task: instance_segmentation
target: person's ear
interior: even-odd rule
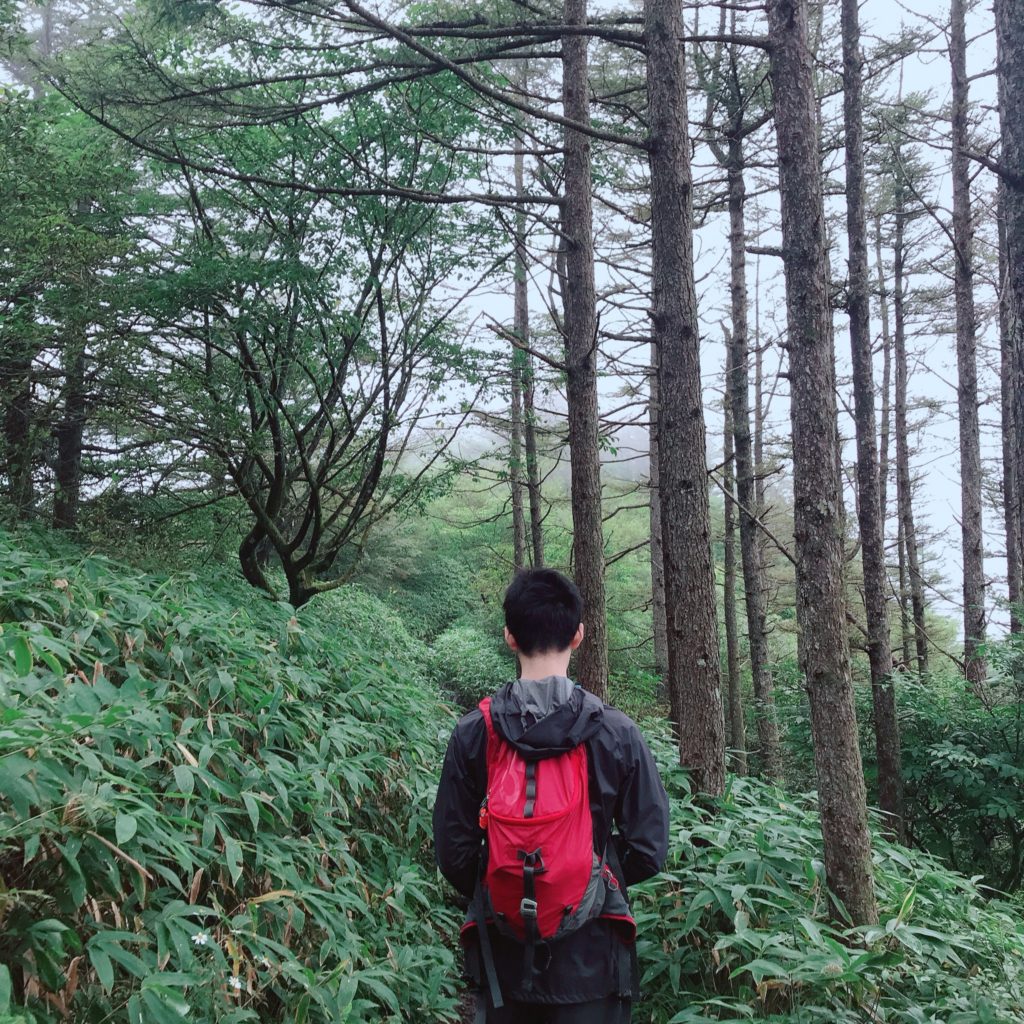
[[[504,629],[504,638],[507,645],[511,651],[518,653],[519,650],[518,643],[506,625]]]
[[[570,650],[575,650],[579,647],[583,640],[585,631],[584,623],[580,622],[576,632],[570,644]]]

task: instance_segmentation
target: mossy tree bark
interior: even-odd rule
[[[808,0],[768,0],[768,15],[779,166],[790,373],[798,616],[801,661],[808,691],[821,815],[826,875],[831,889],[856,924],[877,921],[864,781],[858,738],[846,622],[843,515],[836,408],[834,350],[826,257],[825,225],[811,54],[807,36]]]
[[[982,522],[982,485],[976,342],[977,328],[973,288],[974,268],[973,226],[971,216],[968,109],[968,82],[966,64],[965,0],[951,0],[950,55],[952,74],[952,162],[954,269],[961,490],[961,518],[964,618],[964,655],[967,680],[976,687],[985,681],[986,665],[979,649],[985,642],[985,591]]]
[[[576,129],[564,129],[564,198],[562,208],[562,243],[564,251],[563,327],[565,338],[569,443],[571,451],[571,490],[574,576],[583,598],[586,638],[580,649],[576,672],[579,682],[601,697],[607,693],[608,664],[604,572],[605,568],[597,382],[597,326],[592,217],[591,138]],[[588,38],[581,33],[563,36],[563,115],[577,124],[589,124],[588,61]],[[586,0],[564,0],[564,25],[586,26]]]
[[[652,230],[652,324],[659,379],[659,488],[664,550],[670,698],[678,731],[681,763],[690,770],[695,791],[713,796],[723,793],[725,781],[725,741],[708,488],[693,253],[692,184],[690,172],[682,9],[676,0],[646,0],[644,11],[649,105]]]
[[[900,738],[893,684],[888,608],[888,588],[877,448],[867,245],[863,127],[863,89],[858,0],[842,0],[847,228],[849,250],[848,305],[853,374],[857,459],[858,509],[873,707],[879,802],[887,816],[886,827],[896,838],[902,839],[904,814]]]

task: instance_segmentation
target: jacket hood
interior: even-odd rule
[[[604,705],[598,697],[576,684],[566,701],[556,704],[545,716],[528,726],[524,726],[522,704],[514,691],[515,683],[508,683],[491,697],[491,717],[496,731],[506,742],[510,743],[525,760],[541,760],[559,755],[575,748],[598,732],[602,722]]]

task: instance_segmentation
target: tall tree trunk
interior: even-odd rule
[[[985,599],[982,522],[982,488],[976,346],[976,321],[973,290],[973,228],[971,217],[968,115],[968,85],[966,62],[965,0],[951,0],[950,56],[952,69],[952,165],[956,324],[962,508],[961,512],[964,618],[964,653],[967,680],[975,687],[983,682],[986,674],[985,662],[978,649],[985,639]]]
[[[517,570],[523,568],[527,561],[527,543],[523,493],[523,446],[524,420],[523,405],[525,352],[518,346],[528,344],[528,315],[526,270],[523,252],[525,241],[520,230],[519,214],[517,210],[514,241],[514,311],[513,332],[519,344],[514,344],[511,354],[511,407],[509,476],[512,508],[514,565]],[[515,174],[517,191],[522,193],[523,159],[521,147],[515,157]]]
[[[827,272],[823,199],[811,59],[807,36],[807,0],[769,0],[767,6],[771,47],[771,68],[779,158],[784,266],[786,284],[793,443],[794,509],[797,570],[797,607],[802,667],[807,683],[822,822],[826,876],[831,889],[856,924],[877,922],[864,778],[859,747],[846,624],[842,488],[838,465],[839,440],[836,410],[834,348]]]
[[[883,348],[883,371],[880,428],[879,469],[879,496],[884,536],[888,513],[888,487],[890,467],[891,407],[892,345],[889,303],[882,254],[882,238],[881,215],[875,215],[875,250],[877,281]]]
[[[744,211],[745,195],[743,146],[738,127],[728,139],[727,169],[730,223],[731,308],[732,330],[727,342],[730,358],[726,394],[735,441],[736,480],[740,510],[739,522],[747,627],[758,737],[759,770],[762,777],[771,780],[778,778],[780,767],[779,736],[768,650],[766,620],[766,596],[759,531],[752,514],[759,515],[763,512],[756,485],[750,433],[749,381],[748,306],[746,279],[746,237]]]
[[[765,493],[764,428],[765,409],[764,404],[764,347],[760,341],[760,329],[755,330],[754,367],[754,405],[753,428],[754,450],[754,486],[758,513],[763,514],[766,508]],[[759,304],[759,295],[755,294],[755,309]],[[763,538],[759,537],[759,549],[763,547]],[[758,322],[760,314],[756,314]]]
[[[8,482],[8,501],[17,518],[28,517],[34,501],[32,425],[32,368],[33,350],[25,343],[7,345],[8,351],[0,354],[0,406],[3,416],[5,471]]]
[[[739,774],[746,774],[747,766],[744,714],[741,685],[736,602],[736,519],[734,469],[734,432],[730,402],[727,393],[723,405],[723,452],[724,460],[723,481],[725,496],[723,509],[724,517],[724,620],[726,635],[728,690],[728,702],[727,717],[732,768]],[[730,349],[727,345],[726,368],[727,382],[733,372]]]
[[[765,491],[764,419],[766,414],[764,392],[764,353],[767,346],[762,343],[761,317],[760,259],[758,256],[755,260],[754,303],[754,397],[753,420],[753,468],[756,505],[760,515],[766,510]],[[764,549],[765,540],[759,533],[758,538],[759,551]],[[761,558],[762,569],[766,564],[765,559]],[[759,227],[760,221],[759,215],[757,221]]]
[[[909,437],[907,411],[908,391],[908,366],[905,338],[905,322],[904,237],[906,213],[903,207],[904,198],[901,189],[898,196],[894,245],[894,353],[896,365],[895,382],[895,423],[897,458],[897,500],[909,579],[915,639],[917,670],[922,677],[928,672],[928,649],[925,625],[925,608],[923,582],[920,570],[913,505],[909,455]]]
[[[536,431],[536,416],[532,357],[525,349],[530,340],[530,319],[529,315],[527,227],[525,206],[520,202],[515,212],[514,309],[514,332],[524,347],[520,354],[520,379],[522,388],[523,426],[522,432],[530,516],[530,560],[533,566],[540,567],[544,563],[543,517]],[[525,163],[526,139],[520,128],[515,135],[514,177],[516,195],[522,197],[525,193]],[[518,85],[525,94],[528,82],[527,63],[520,61],[518,67]]]
[[[898,533],[897,540],[898,554],[899,594],[900,603],[902,667],[909,672],[913,663],[914,637],[911,625],[911,596],[908,581],[908,576],[904,522],[902,516],[897,515]]]
[[[899,731],[892,677],[892,660],[889,629],[887,575],[877,453],[865,199],[863,132],[863,89],[860,47],[859,0],[842,0],[847,222],[849,253],[848,299],[854,392],[857,457],[858,509],[867,624],[880,807],[888,815],[886,826],[897,839],[903,835],[903,788]]]
[[[725,739],[721,691],[714,566],[711,547],[710,518],[693,257],[692,185],[690,173],[682,9],[676,0],[646,0],[644,12],[651,144],[652,272],[652,322],[659,377],[659,482],[665,567],[670,691],[674,720],[678,725],[681,763],[690,770],[694,788],[702,794],[721,795],[725,780]]]
[[[522,473],[523,465],[523,411],[522,352],[513,345],[510,364],[511,378],[511,407],[509,477],[512,509],[514,565],[517,570],[525,567],[527,546],[526,529],[524,510]],[[516,299],[518,300],[518,281],[516,281]],[[518,335],[518,322],[515,329]]]
[[[1024,23],[1019,4],[1013,0],[995,0],[994,5],[998,45],[999,107],[1002,144],[1001,163],[1013,178],[1004,182],[1002,209],[1005,240],[1007,274],[1003,286],[1006,295],[1008,347],[1010,351],[1009,384],[1012,395],[1015,464],[1013,468],[1016,490],[1011,516],[1016,519],[1016,535],[1018,564],[1024,557]]]
[[[568,127],[564,135],[564,201],[562,211],[562,240],[565,256],[564,322],[567,374],[568,431],[571,454],[571,486],[574,574],[584,602],[585,640],[579,651],[577,674],[581,683],[600,696],[606,695],[608,669],[601,475],[597,382],[597,327],[592,224],[592,193],[589,137]],[[563,107],[565,117],[580,124],[589,124],[588,63],[588,38],[581,33],[563,36]],[[568,26],[586,26],[586,0],[564,0],[564,23]]]
[[[72,530],[76,529],[81,486],[82,443],[86,418],[86,398],[85,383],[86,351],[84,339],[69,344],[65,356],[66,361],[64,409],[62,417],[55,428],[57,454],[55,470],[54,525],[57,529]]]
[[[1022,631],[1020,608],[1023,587],[1022,572],[1020,522],[1017,509],[1020,501],[1014,451],[1015,435],[1013,334],[1008,263],[1006,249],[1006,183],[1000,181],[998,206],[999,308],[1000,340],[1001,428],[1003,480],[1003,507],[1006,541],[1007,593],[1010,615],[1010,633],[1016,634]]]
[[[534,369],[531,356],[524,352],[523,379],[524,423],[524,441],[530,514],[531,557],[533,566],[541,568],[544,564],[544,543],[542,494],[536,430],[536,409],[534,395]]]
[[[764,354],[769,345],[761,342],[760,311],[760,263],[758,259],[755,274],[754,388],[753,427],[753,470],[755,505],[759,517],[767,516],[768,507],[766,499],[765,420],[767,413],[764,390]],[[766,609],[770,599],[770,590],[768,574],[769,557],[769,542],[761,530],[757,531],[755,548],[762,584],[762,598]]]
[[[649,484],[650,552],[652,584],[652,602],[653,640],[656,670],[662,680],[667,682],[668,668],[668,643],[665,586],[665,568],[661,518],[658,431],[658,410],[659,406],[658,377],[656,370],[650,376],[649,422]],[[652,348],[652,371],[657,356]]]

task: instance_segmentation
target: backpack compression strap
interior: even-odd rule
[[[519,851],[518,855],[523,864],[524,897],[520,905],[520,914],[523,920],[525,929],[525,948],[523,978],[523,990],[527,993],[532,992],[533,986],[536,949],[541,940],[538,927],[535,885],[535,876],[546,871],[541,854],[540,848],[531,852]]]
[[[476,922],[482,962],[492,1004],[495,1009],[501,1009],[504,1005],[496,972],[490,938],[485,918],[484,901],[482,883],[479,877],[475,889],[472,907],[472,915]]]
[[[533,990],[533,983],[536,947],[540,939],[538,926],[535,876],[546,871],[541,854],[540,847],[532,852],[522,850],[518,851],[519,859],[523,861],[523,886],[524,896],[520,904],[520,915],[523,921],[525,930],[525,948],[523,982],[523,990],[528,993]],[[530,761],[525,764],[526,784],[524,818],[533,818],[536,796],[536,762]]]

